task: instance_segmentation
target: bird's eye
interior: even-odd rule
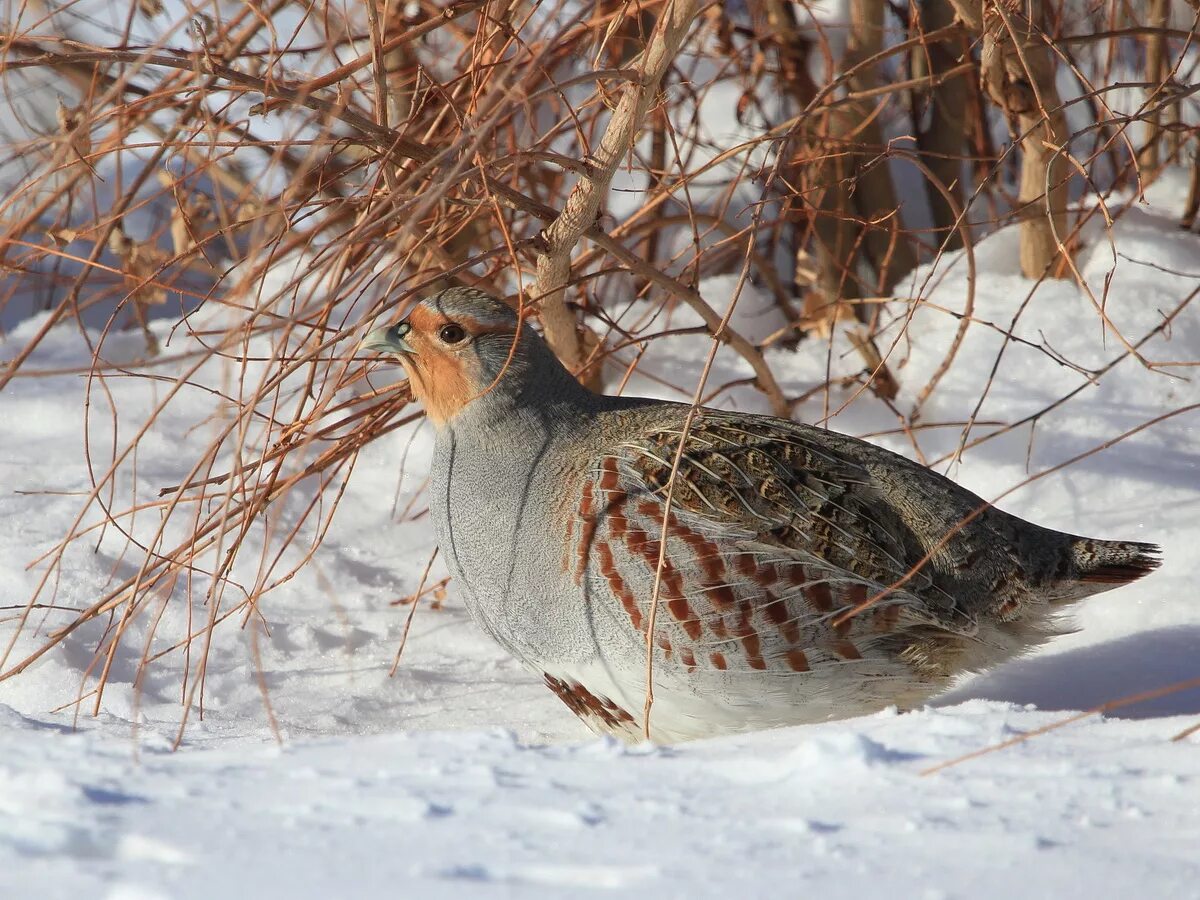
[[[438,333],[439,339],[446,344],[457,344],[464,340],[467,336],[465,329],[456,323],[450,323],[443,326]]]

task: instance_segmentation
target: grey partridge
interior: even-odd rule
[[[1156,545],[1091,539],[1047,529],[1011,516],[929,469],[867,442],[779,418],[700,409],[678,454],[688,405],[595,394],[579,384],[510,306],[477,290],[454,288],[420,302],[403,322],[371,332],[361,346],[397,356],[437,432],[429,500],[432,520],[452,578],[475,622],[535,673],[593,730],[634,741],[645,735],[648,627],[654,612],[650,738],[668,742],[870,713],[891,705],[910,709],[946,687],[960,672],[979,671],[1019,656],[1062,631],[1062,614],[1079,599],[1136,580],[1159,565]]]

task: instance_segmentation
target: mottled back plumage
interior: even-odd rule
[[[477,291],[456,288],[424,302],[401,326],[374,332],[365,345],[397,353],[439,426],[429,506],[449,567],[476,622],[529,667],[591,728],[635,740],[643,731],[647,630],[655,590],[653,738],[674,740],[862,714],[893,704],[909,708],[944,688],[958,674],[995,665],[1036,647],[1061,629],[1060,616],[1073,601],[1139,578],[1159,564],[1151,544],[1092,540],[1045,529],[1002,512],[935,472],[869,443],[774,417],[703,410],[693,419],[682,454],[677,453],[688,407],[664,402],[599,396],[581,387],[511,309]]]

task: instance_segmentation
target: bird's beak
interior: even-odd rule
[[[358,351],[373,350],[394,355],[405,354],[413,354],[417,352],[405,338],[411,330],[411,326],[407,321],[402,321],[393,326],[377,328],[368,333],[359,345]]]

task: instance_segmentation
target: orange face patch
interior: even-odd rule
[[[416,306],[406,319],[412,328],[404,337],[416,352],[401,356],[401,362],[409,376],[414,396],[425,408],[428,417],[439,426],[453,418],[470,402],[486,390],[478,360],[468,349],[470,339],[482,334],[506,330],[486,325],[468,316],[459,316],[453,319],[422,306]],[[443,327],[452,323],[460,325],[471,337],[459,348],[448,346],[439,339],[438,334]]]
[[[414,397],[424,406],[428,417],[437,425],[441,425],[456,415],[478,393],[466,372],[462,359],[443,353],[427,353],[413,341],[413,346],[418,349],[418,355],[402,357],[401,362],[408,373]]]

